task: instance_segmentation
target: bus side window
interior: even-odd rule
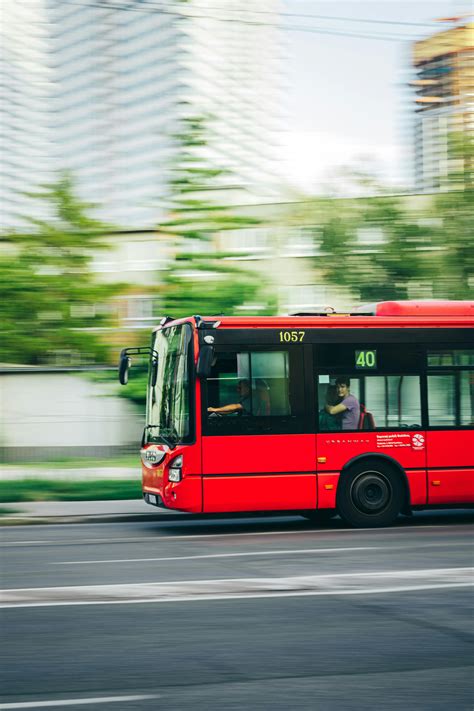
[[[304,352],[301,347],[289,345],[274,350],[268,347],[247,351],[239,350],[216,351],[216,358],[209,377],[203,383],[203,432],[212,435],[265,434],[291,434],[312,431],[312,421],[309,415],[310,404],[304,380]]]
[[[430,426],[443,426],[472,425],[474,421],[474,371],[466,370],[461,371],[430,374],[428,378],[428,413]]]
[[[219,353],[207,382],[208,404],[216,409],[232,404],[241,404],[245,409],[245,413],[254,417],[275,416],[290,415],[289,383],[289,360],[287,351],[269,352]],[[245,383],[245,397],[242,396],[241,383]]]
[[[357,423],[350,429],[392,429],[421,428],[421,410],[420,377],[412,375],[350,375],[350,394],[357,402],[360,414]],[[318,389],[319,405],[319,424],[321,431],[349,429],[344,414],[334,415],[327,413],[325,405],[338,404],[342,401],[333,402],[334,388],[339,375],[319,375]]]
[[[378,375],[364,377],[364,404],[366,408],[373,416],[377,428],[397,429],[402,428],[421,428],[421,410],[420,377],[412,375]]]
[[[428,378],[428,414],[430,426],[465,426],[474,424],[474,349],[461,349],[448,347],[427,351]]]

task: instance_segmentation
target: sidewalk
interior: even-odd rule
[[[148,505],[141,498],[131,500],[77,501],[62,502],[58,501],[34,502],[24,502],[1,504],[0,508],[8,513],[0,516],[0,526],[11,525],[46,524],[83,523],[174,520],[185,517],[190,514],[184,514],[176,511],[163,509]]]

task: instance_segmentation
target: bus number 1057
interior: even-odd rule
[[[291,342],[302,342],[305,335],[305,331],[279,331],[280,342],[290,343]]]

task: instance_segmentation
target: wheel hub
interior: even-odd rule
[[[354,481],[352,485],[351,496],[353,502],[359,511],[370,514],[379,513],[385,509],[390,502],[392,491],[389,481],[379,472],[369,471],[361,473]]]

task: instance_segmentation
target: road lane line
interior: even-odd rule
[[[241,557],[271,555],[283,555],[287,553],[303,554],[310,553],[345,552],[375,550],[380,550],[381,546],[366,546],[364,547],[349,547],[313,549],[280,550],[272,551],[245,552],[221,554],[201,554],[186,556],[152,557],[146,558],[110,559],[69,561],[58,561],[49,564],[51,565],[79,565],[125,563],[152,562],[159,562],[211,558]],[[432,548],[449,548],[472,547],[472,542],[440,542],[436,543],[416,544],[416,550]],[[403,546],[391,546],[390,552],[402,550],[414,550],[414,546],[410,545]]]
[[[405,531],[417,530],[422,531],[430,529],[437,529],[447,533],[453,530],[460,533],[466,532],[467,524],[463,524],[459,529],[459,524],[445,525],[420,525],[400,526],[387,529],[360,528],[355,531],[351,529],[338,529],[328,528],[275,531],[262,531],[214,534],[206,534],[162,535],[126,538],[107,538],[83,539],[72,541],[36,540],[0,542],[0,547],[31,545],[71,546],[76,545],[121,543],[146,542],[154,543],[178,540],[191,540],[259,536],[311,535],[330,534],[343,534],[353,536],[357,533],[366,532],[383,534],[392,537]],[[82,524],[90,527],[99,526],[103,527],[103,524]],[[120,524],[128,526],[133,524]]]
[[[186,601],[264,597],[278,597],[320,595],[351,595],[468,587],[472,586],[474,569],[470,567],[434,569],[312,575],[274,578],[243,578],[124,584],[3,590],[0,599],[0,608],[103,604],[114,604],[158,602],[182,602]]]
[[[143,700],[160,698],[159,695],[131,695],[127,696],[99,697],[71,699],[40,701],[19,702],[11,703],[0,703],[0,710],[13,709],[26,709],[43,708],[60,706],[90,705],[94,704],[139,701]]]
[[[63,565],[82,565],[105,564],[128,563],[155,562],[164,562],[185,560],[206,559],[246,557],[283,555],[298,554],[296,555],[305,554],[330,553],[378,550],[382,547],[369,546],[369,547],[330,548],[310,549],[297,549],[259,551],[249,552],[209,554],[201,554],[186,556],[154,557],[148,558],[110,559],[94,560],[66,561],[53,562],[49,564],[54,566]]]

